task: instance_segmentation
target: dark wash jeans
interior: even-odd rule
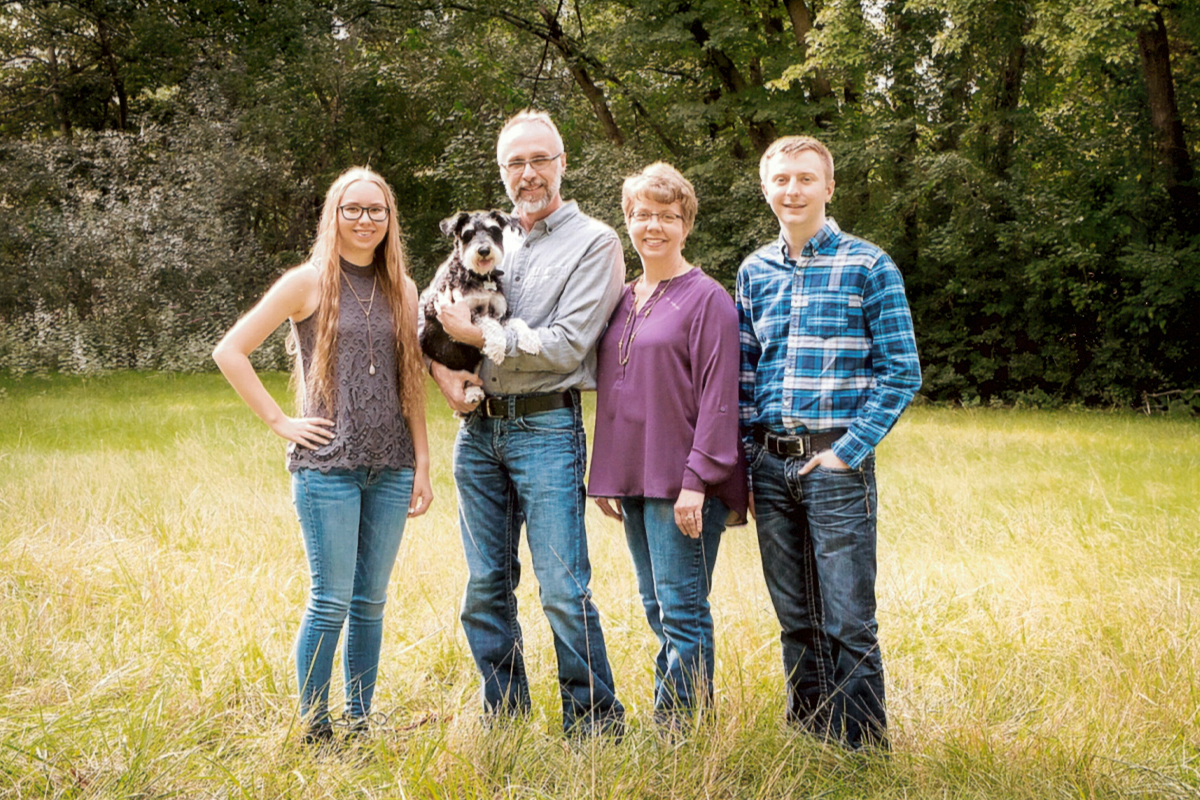
[[[598,614],[589,589],[591,570],[584,524],[586,443],[579,405],[512,419],[485,419],[476,411],[463,418],[453,452],[461,531],[469,575],[461,613],[464,631],[483,682],[483,700],[486,713],[515,714],[529,710],[530,700],[515,592],[523,567],[518,559],[519,535],[524,524],[543,609],[549,619],[557,657],[564,730],[571,733],[618,732],[625,712],[617,698]]]
[[[788,694],[787,719],[819,737],[842,741],[855,749],[867,744],[886,747],[886,716],[882,661],[877,635],[875,586],[876,572],[876,492],[873,455],[857,469],[835,470],[818,466],[804,477],[799,474],[807,459],[774,456],[755,443],[749,446],[759,542],[767,585],[782,629],[781,639]]]

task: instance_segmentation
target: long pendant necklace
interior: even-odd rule
[[[369,357],[370,361],[369,374],[374,375],[376,371],[374,360],[373,336],[370,319],[377,287],[378,275],[377,271],[373,273],[373,280],[372,291],[368,303],[364,304],[362,300],[358,295],[345,273],[343,271],[342,276],[358,304],[362,310],[366,319],[369,348]]]
[[[654,307],[663,296],[676,275],[672,275],[668,280],[662,281],[646,302],[640,325],[635,327],[634,320],[638,314],[636,296],[636,291],[632,291],[633,299],[618,344],[618,357],[619,365],[623,366],[627,365],[631,356],[633,342],[639,332],[643,329]],[[638,281],[644,281],[644,274]]]

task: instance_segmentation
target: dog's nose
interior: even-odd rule
[[[479,255],[485,257],[489,255],[491,250],[491,247],[480,247],[478,250]]]

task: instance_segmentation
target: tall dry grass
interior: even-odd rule
[[[678,742],[661,741],[649,723],[653,649],[620,529],[594,513],[588,517],[595,589],[620,693],[632,716],[625,742],[568,744],[559,737],[553,649],[530,570],[519,592],[535,703],[531,718],[488,730],[477,722],[477,679],[456,615],[465,577],[449,462],[455,423],[435,396],[430,405],[436,500],[430,514],[408,525],[392,585],[376,708],[389,716],[375,739],[337,755],[314,754],[297,745],[291,648],[306,592],[307,572],[278,443],[218,377],[123,374],[91,379],[32,378],[0,384],[0,797],[317,797],[611,798],[950,797],[957,798],[1200,797],[1200,426],[1192,419],[1152,419],[1118,413],[911,409],[880,450],[880,617],[895,751],[889,759],[855,756],[793,734],[781,725],[782,681],[777,634],[751,527],[727,531],[718,561],[714,594],[717,637],[717,713]],[[271,390],[285,397],[285,378],[269,376]]]

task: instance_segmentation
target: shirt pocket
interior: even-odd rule
[[[809,295],[802,311],[802,329],[805,334],[821,338],[829,338],[846,334],[850,329],[861,330],[861,296],[834,292],[817,292]]]

